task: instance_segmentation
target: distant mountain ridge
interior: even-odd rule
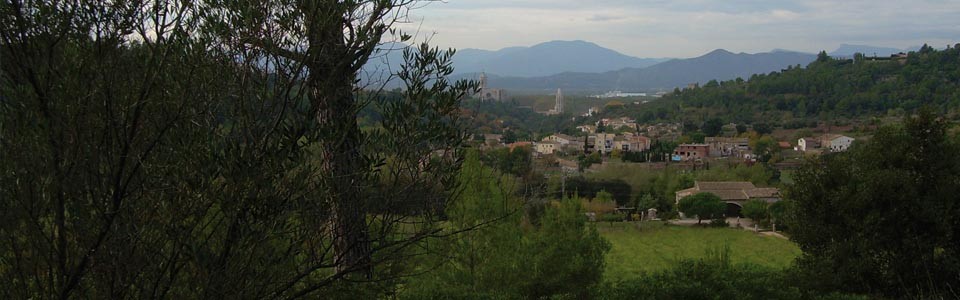
[[[454,78],[477,78],[480,72],[487,73],[490,87],[525,90],[553,90],[557,88],[586,91],[608,91],[612,90],[635,91],[683,87],[691,83],[704,83],[710,80],[748,79],[753,74],[767,73],[798,65],[805,66],[816,59],[816,54],[776,48],[770,52],[752,54],[731,52],[723,49],[717,49],[699,57],[684,59],[640,58],[625,55],[589,42],[578,41],[551,41],[528,47],[509,47],[494,51],[470,48],[458,50],[453,59],[455,71]],[[828,54],[835,57],[851,57],[855,53],[882,56],[914,50],[862,45],[843,44]],[[402,62],[402,51],[397,50],[383,53],[372,59],[364,70],[397,70]],[[400,49],[406,46],[401,44],[387,44],[387,48]]]
[[[468,48],[458,50],[453,59],[453,65],[457,74],[486,72],[503,76],[522,77],[535,77],[552,75],[565,72],[580,72],[595,73],[611,71],[627,68],[642,68],[669,60],[669,58],[639,58],[623,54],[590,42],[578,40],[574,41],[551,41],[528,47],[509,47],[494,51]],[[403,60],[401,49],[407,46],[397,43],[388,43],[379,48],[394,50],[381,52],[369,61],[364,70],[375,70],[398,69]]]
[[[583,72],[592,73],[612,71],[627,68],[640,68],[649,66],[669,60],[664,58],[640,58],[629,56],[607,48],[585,41],[552,41],[539,44],[529,47],[514,47],[493,51],[473,49],[467,49],[459,50],[454,60],[454,66],[458,73],[467,73],[486,72],[505,76],[526,77],[546,76],[566,72]]]
[[[710,80],[730,80],[739,77],[746,79],[755,74],[776,71],[797,65],[804,66],[816,59],[816,55],[804,53],[785,51],[752,54],[742,53],[734,53],[721,49],[717,49],[702,56],[688,59],[675,59],[644,68],[630,68],[600,73],[570,72],[541,77],[530,78],[489,76],[490,86],[509,89],[550,89],[561,88],[571,90],[602,91],[616,90],[633,91],[657,89],[671,89],[675,87],[683,87],[691,83],[704,83]]]

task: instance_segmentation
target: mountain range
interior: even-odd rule
[[[602,91],[616,90],[635,91],[681,87],[691,83],[704,83],[710,80],[728,80],[740,77],[745,79],[754,74],[781,70],[790,66],[805,65],[816,59],[815,55],[806,53],[783,51],[753,54],[741,53],[734,53],[721,49],[717,49],[702,56],[688,59],[674,59],[644,68],[628,68],[600,73],[570,72],[541,77],[505,77],[488,75],[489,85],[509,89],[550,89],[561,88],[569,90]]]
[[[528,47],[509,47],[494,51],[470,48],[458,49],[453,60],[453,65],[457,73],[478,73],[483,72],[505,76],[530,77],[546,76],[566,72],[604,72],[627,68],[642,68],[669,60],[669,58],[640,58],[626,55],[590,42],[578,41],[551,41]],[[386,43],[379,48],[387,50],[371,59],[365,69],[370,70],[397,70],[404,59],[400,50],[407,46],[399,43]]]
[[[597,91],[621,90],[634,91],[683,87],[690,83],[704,83],[710,80],[730,80],[738,77],[746,79],[753,74],[774,72],[797,64],[804,66],[817,58],[815,54],[778,49],[768,52],[751,54],[730,52],[720,48],[698,57],[685,59],[641,58],[631,56],[585,41],[551,41],[528,47],[509,47],[494,51],[477,49],[459,49],[453,59],[455,78],[476,78],[481,71],[487,73],[490,87],[524,90],[552,90],[558,88],[570,90]],[[844,44],[828,54],[838,57],[849,57],[858,52],[869,55],[886,56],[911,49]],[[402,50],[384,51],[372,58],[365,68],[367,72],[398,70],[402,60]],[[405,45],[397,43],[389,43],[381,47],[387,49],[402,49]]]
[[[613,50],[602,47],[593,43],[579,41],[555,41],[547,42],[528,47],[513,47],[492,51],[476,49],[465,49],[458,51],[454,61],[454,66],[458,73],[471,73],[484,72],[509,76],[528,77],[546,76],[566,72],[588,72],[593,73],[610,71],[625,68],[640,68],[647,67],[670,59],[664,58],[639,58],[625,55]]]

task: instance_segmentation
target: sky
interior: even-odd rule
[[[912,0],[908,1],[816,0],[783,1],[775,0],[444,0],[418,4],[410,10],[405,23],[399,28],[415,35],[420,41],[428,39],[433,46],[495,50],[513,46],[530,46],[551,40],[586,40],[631,56],[642,57],[695,57],[719,48],[735,52],[754,53],[782,49],[815,53],[821,50],[833,51],[843,43],[900,48],[919,46],[925,43],[940,48],[960,42],[960,0]]]

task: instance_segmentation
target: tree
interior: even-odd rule
[[[789,200],[782,200],[773,203],[769,205],[768,209],[770,218],[772,223],[772,229],[775,233],[777,230],[777,224],[786,218],[788,213],[790,202]]]
[[[657,200],[653,195],[648,193],[645,193],[640,195],[636,198],[636,202],[634,206],[639,210],[642,211],[652,208],[658,208],[659,204]]]
[[[503,133],[502,138],[502,142],[505,144],[509,144],[513,143],[517,141],[517,137],[516,133],[512,130],[505,130]]]
[[[846,152],[825,155],[810,161],[796,173],[794,185],[787,189],[786,196],[792,203],[789,215],[791,237],[804,252],[797,264],[815,288],[881,294],[889,298],[938,297],[948,298],[954,296],[955,286],[951,285],[960,274],[960,235],[955,234],[960,228],[956,217],[960,211],[956,196],[960,193],[960,163],[958,141],[947,137],[945,120],[924,109],[916,116],[908,118],[904,125],[881,128],[871,141],[851,148]]]
[[[597,192],[596,196],[593,201],[597,201],[600,203],[612,203],[613,201],[613,195],[605,190],[599,190],[601,191]]]
[[[464,189],[453,206],[448,207],[449,225],[454,233],[463,231],[457,239],[445,239],[423,245],[434,254],[425,265],[435,268],[432,272],[413,278],[404,283],[402,298],[420,299],[429,298],[521,298],[539,299],[563,296],[580,299],[600,282],[604,263],[604,255],[611,247],[586,220],[578,198],[563,197],[562,201],[543,202],[539,199],[528,202],[517,195],[517,181],[509,176],[501,176],[495,171],[482,165],[474,154],[468,154],[459,178]],[[538,214],[539,224],[530,220],[531,216],[522,213],[523,206],[545,206]]]
[[[708,120],[701,126],[701,130],[705,136],[712,137],[719,136],[722,132],[723,126],[723,122],[718,118],[713,118]]]
[[[750,141],[750,145],[759,162],[769,162],[775,155],[779,150],[778,142],[769,136],[763,136],[761,137]]]
[[[224,70],[212,64],[201,43],[186,37],[197,29],[195,16],[185,4],[172,1],[125,1],[106,6],[76,1],[7,1],[0,3],[0,148],[4,156],[0,165],[0,249],[0,280],[6,283],[0,297],[16,299],[41,298],[107,298],[149,296],[134,290],[150,286],[164,292],[164,278],[185,265],[180,258],[187,253],[178,241],[189,231],[198,229],[192,207],[198,205],[196,187],[209,184],[213,173],[204,173],[216,123],[203,117],[215,113],[222,103],[217,90],[225,86],[213,75]],[[182,230],[171,235],[164,228]]]
[[[17,287],[0,291],[1,298],[308,298],[331,286],[346,288],[362,282],[396,278],[400,261],[409,257],[409,247],[443,230],[436,225],[453,193],[463,136],[458,103],[476,87],[468,81],[449,82],[451,53],[424,46],[404,53],[405,63],[395,76],[407,89],[395,92],[363,88],[357,72],[392,27],[394,19],[413,1],[245,2],[122,1],[108,5],[83,1],[0,2],[0,147],[4,154],[0,168],[0,279]],[[361,131],[357,115],[374,108],[379,116]]]
[[[746,217],[751,219],[754,223],[755,231],[758,231],[758,224],[769,217],[768,207],[768,203],[766,201],[757,199],[752,199],[745,202],[740,212]]]
[[[738,135],[742,134],[747,131],[747,127],[745,124],[741,123],[739,124],[737,124],[735,128]]]
[[[772,126],[766,123],[754,123],[756,124],[752,124],[752,129],[756,132],[761,135],[771,134],[773,130]]]
[[[831,60],[831,57],[827,54],[825,50],[822,50],[822,51],[818,53],[816,61],[821,63],[828,62]]]
[[[698,224],[701,224],[703,219],[712,219],[718,217],[724,212],[726,205],[719,197],[711,193],[704,192],[685,197],[680,200],[678,206],[679,210],[688,215],[695,215],[698,220]]]
[[[398,169],[389,178],[398,183],[409,180],[402,175],[418,167],[406,164],[417,159],[424,160],[424,150],[454,150],[458,143],[451,139],[458,127],[455,121],[459,100],[474,91],[476,85],[467,81],[449,82],[444,78],[453,71],[449,63],[450,55],[424,46],[404,54],[407,64],[396,77],[408,86],[404,97],[415,101],[409,105],[403,102],[382,102],[381,106],[402,119],[384,118],[384,130],[371,133],[361,131],[356,116],[378,93],[361,93],[365,82],[360,76],[361,70],[387,35],[396,34],[402,42],[411,37],[397,32],[394,26],[418,0],[360,0],[356,1],[288,1],[211,3],[208,21],[222,31],[220,38],[232,42],[225,46],[267,54],[274,63],[292,66],[288,69],[277,70],[280,77],[301,78],[297,85],[288,87],[303,92],[295,95],[307,99],[307,110],[315,123],[307,142],[316,146],[318,167],[318,189],[325,192],[317,200],[329,206],[329,223],[333,239],[333,255],[337,274],[357,273],[370,278],[373,268],[374,244],[387,235],[371,236],[368,214],[375,199],[385,195],[372,195],[373,190],[365,188],[376,183],[384,169]],[[416,131],[427,126],[435,126],[443,133],[435,139]],[[382,145],[383,139],[388,139],[398,148],[413,146],[414,152],[409,149],[387,150]],[[396,158],[399,165],[393,166],[383,164]],[[408,118],[412,115],[424,116],[428,119]],[[407,130],[408,135],[390,132]],[[391,195],[410,199],[402,193]],[[367,82],[376,82],[378,78],[367,78]],[[411,140],[401,142],[397,137]],[[428,140],[414,142],[422,137]],[[311,286],[304,291],[316,290]]]
[[[585,169],[590,167],[592,164],[602,163],[602,158],[599,152],[594,152],[587,155],[583,155],[579,156],[578,165],[579,169],[581,172]]]

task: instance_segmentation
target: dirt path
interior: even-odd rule
[[[740,228],[747,231],[754,232],[754,223],[751,219],[745,218],[727,218],[726,220],[731,228]],[[667,221],[671,224],[685,226],[692,226],[697,224],[699,222],[695,219],[681,219],[679,220],[673,220]],[[758,233],[760,235],[778,237],[776,238],[787,239],[789,238],[778,232],[773,232],[765,229],[761,229]],[[703,223],[705,224],[710,221],[705,220]]]

